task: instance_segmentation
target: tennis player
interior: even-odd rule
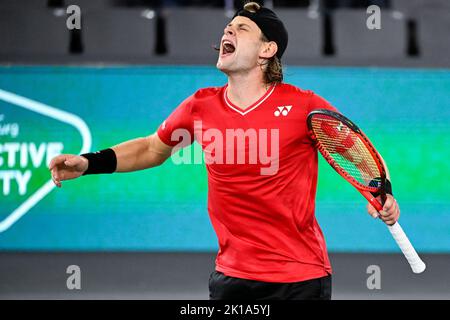
[[[151,136],[135,139],[98,152],[81,155],[61,155],[54,158],[49,165],[54,183],[61,188],[61,181],[75,178],[88,174],[136,171],[161,165],[171,155],[174,148],[181,143],[188,144],[197,139],[210,161],[206,163],[208,175],[208,212],[219,241],[219,250],[216,260],[216,267],[209,280],[210,299],[331,299],[331,268],[323,234],[315,217],[315,199],[318,170],[318,154],[307,132],[306,116],[314,109],[323,108],[336,109],[315,93],[284,83],[280,60],[288,44],[288,34],[283,24],[273,11],[251,1],[238,11],[224,30],[220,45],[217,68],[228,76],[228,82],[225,86],[200,89],[181,103]],[[393,224],[399,217],[399,206],[389,194],[380,218],[387,224]],[[245,145],[218,140],[222,137],[230,138],[230,131],[234,142],[238,137],[238,133],[245,134]],[[377,212],[369,204],[368,213],[376,217]],[[261,149],[270,150],[265,157]],[[257,148],[249,144],[257,140]]]

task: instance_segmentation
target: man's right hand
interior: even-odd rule
[[[88,168],[88,161],[85,157],[69,154],[65,154],[54,157],[49,164],[49,169],[51,172],[52,179],[57,187],[62,187],[61,181],[66,180],[74,179],[82,175]]]

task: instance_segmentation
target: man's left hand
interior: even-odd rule
[[[383,210],[378,213],[376,209],[369,203],[368,204],[367,208],[368,212],[371,216],[375,218],[378,217],[387,224],[389,225],[393,225],[399,218],[400,214],[400,209],[398,204],[394,197],[391,195],[387,194],[386,197],[386,201],[383,207]],[[376,199],[380,201],[380,197],[376,197],[378,198]]]

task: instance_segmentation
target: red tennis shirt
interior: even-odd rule
[[[211,221],[218,238],[219,250],[216,260],[216,270],[229,276],[259,281],[288,283],[318,278],[332,273],[323,234],[315,217],[315,199],[318,171],[318,157],[317,152],[307,132],[306,120],[308,113],[315,109],[324,108],[335,110],[328,102],[311,91],[306,91],[291,85],[282,83],[273,86],[255,103],[243,110],[234,105],[227,97],[227,86],[201,89],[180,104],[158,129],[158,135],[165,144],[174,146],[181,142],[189,144],[196,139],[203,149],[208,175],[208,209]]]

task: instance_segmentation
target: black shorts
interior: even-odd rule
[[[228,300],[232,299],[255,300],[331,300],[331,275],[315,279],[305,281],[290,283],[275,283],[265,282],[243,279],[227,276],[220,272],[215,271],[211,273],[209,281],[209,296],[211,300]]]

